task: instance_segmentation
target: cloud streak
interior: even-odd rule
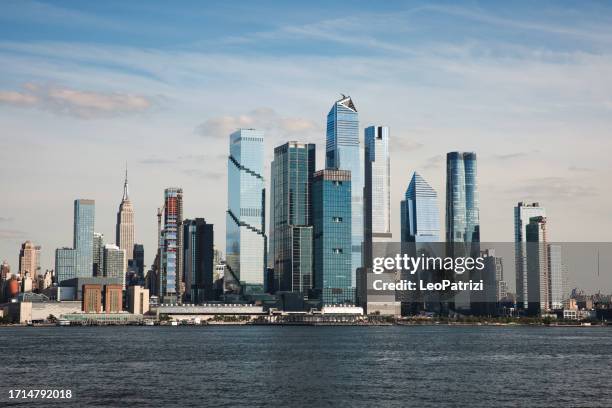
[[[251,111],[246,114],[233,116],[229,115],[214,117],[208,119],[196,128],[196,133],[207,139],[217,140],[221,139],[226,140],[229,134],[238,129],[243,128],[254,128],[263,130],[274,139],[280,138],[288,140],[292,138],[298,138],[318,132],[322,132],[322,127],[313,121],[302,118],[294,117],[286,117],[281,115],[271,108],[261,107]]]
[[[152,107],[152,101],[144,96],[121,93],[108,93],[80,90],[66,87],[48,86],[42,86],[35,84],[25,84],[21,91],[0,91],[0,104],[21,107],[30,107],[48,111],[56,114],[72,116],[84,119],[89,119],[144,112]]]

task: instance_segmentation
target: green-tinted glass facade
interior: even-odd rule
[[[355,288],[352,282],[351,229],[352,218],[351,209],[351,171],[327,169],[315,173],[313,183],[313,232],[314,266],[314,289],[323,304],[355,303]]]
[[[312,287],[312,230],[311,226],[312,202],[312,182],[315,166],[315,145],[295,142],[289,142],[275,148],[274,157],[271,168],[271,205],[269,255],[274,272],[274,290],[300,292],[306,294]]]

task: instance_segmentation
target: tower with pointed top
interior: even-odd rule
[[[341,99],[337,100],[332,106],[327,117],[326,152],[326,169],[346,170],[351,172],[351,207],[352,221],[351,232],[352,236],[351,253],[352,287],[356,287],[356,272],[362,265],[362,246],[364,242],[364,219],[363,215],[364,205],[364,167],[363,156],[359,138],[359,131],[358,112],[350,96],[342,95]]]
[[[116,234],[116,245],[121,249],[125,250],[126,256],[126,263],[133,259],[134,235],[134,212],[132,204],[129,199],[128,182],[127,166],[126,166],[123,195],[117,215]]]
[[[415,242],[428,243],[439,242],[440,234],[440,224],[438,202],[436,192],[418,172],[414,172],[411,180],[405,194],[405,200],[401,201],[401,242]]]

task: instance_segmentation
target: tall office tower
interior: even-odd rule
[[[265,232],[265,191],[263,174],[264,168],[264,139],[263,132],[253,129],[240,129],[230,135],[228,165],[228,207],[226,221],[226,250],[227,272],[225,276],[226,290],[236,293],[240,291],[244,293],[263,292],[264,286],[264,270],[266,265],[265,256],[267,238]]]
[[[103,276],[103,271],[104,249],[104,237],[102,233],[94,232],[93,243],[93,276]]]
[[[563,303],[565,295],[565,286],[564,265],[562,255],[562,246],[558,245],[548,244],[548,266],[549,274],[550,308],[554,310],[563,308]]]
[[[26,272],[35,282],[40,268],[40,254],[41,246],[35,246],[32,242],[28,240],[22,244],[20,251],[19,260],[19,275],[22,280],[26,276]]]
[[[141,244],[134,244],[133,251],[133,265],[139,278],[139,282],[144,280],[144,246]]]
[[[312,288],[312,181],[316,163],[315,156],[315,145],[300,143],[293,141],[274,148],[274,159],[271,166],[271,187],[269,256],[274,270],[274,290],[298,292],[305,294]]]
[[[135,236],[134,235],[134,210],[128,194],[128,186],[127,169],[126,167],[123,196],[117,213],[116,234],[116,245],[118,246],[126,252],[126,264],[134,258],[133,252]]]
[[[183,224],[184,248],[184,275],[186,290],[185,297],[194,304],[199,304],[214,300],[213,283],[214,257],[214,244],[213,225],[208,223],[202,217],[190,220],[185,220]]]
[[[550,310],[550,276],[548,267],[549,263],[547,235],[547,222],[546,217],[542,216],[531,217],[525,231],[527,245],[527,277],[528,289],[527,298],[528,306],[527,310],[530,315],[536,315],[542,312]]]
[[[390,224],[390,165],[389,142],[389,128],[385,126],[371,126],[365,129],[365,161],[364,211],[366,222],[364,226],[364,230],[371,235],[374,242],[380,239],[386,242],[391,240],[392,236]]]
[[[95,201],[87,199],[78,199],[74,201],[74,228],[73,247],[75,251],[75,277],[93,277],[93,243],[94,229],[95,207]]]
[[[363,192],[364,186],[364,167],[363,158],[360,152],[358,114],[351,98],[344,96],[334,103],[327,117],[326,164],[326,168],[351,171],[351,175],[352,239],[351,255],[352,273],[352,286],[356,286],[356,272],[362,265],[362,246],[364,242]]]
[[[64,280],[75,278],[76,276],[76,252],[74,249],[65,247],[56,249],[55,256],[55,281],[59,287]]]
[[[161,253],[160,260],[161,268],[159,276],[160,281],[159,286],[161,300],[166,303],[172,303],[182,299],[184,283],[182,277],[183,266],[182,261],[183,254],[182,241],[183,192],[181,188],[172,188],[165,189],[164,198],[163,229],[161,233]]]
[[[546,217],[546,209],[536,202],[532,203],[520,202],[514,208],[514,226],[515,248],[515,267],[517,307],[521,309],[528,309],[528,290],[527,261],[526,228],[532,217]]]
[[[125,250],[124,250],[113,244],[107,244],[104,246],[104,250],[103,273],[104,277],[108,277],[121,278],[123,283],[123,287],[125,287],[125,277],[126,273],[125,266]]]
[[[354,213],[351,209],[351,171],[328,169],[318,171],[314,174],[312,195],[313,207],[313,213],[314,289],[323,304],[355,303],[355,285],[352,278],[351,239],[352,217]]]
[[[372,255],[372,244],[379,242],[392,242],[392,236],[390,225],[390,166],[389,143],[389,128],[385,126],[371,126],[365,129],[365,142],[364,175],[365,179],[364,186],[364,239],[365,243],[363,260],[365,266],[370,266]]]
[[[467,242],[465,243],[480,242],[479,205],[477,182],[477,172],[476,153],[470,152],[449,152],[447,156],[446,210],[446,241],[450,243]]]
[[[436,192],[419,173],[414,172],[411,180],[405,194],[405,200],[401,200],[401,242],[417,242],[426,243],[439,242],[440,236],[440,224],[438,202]]]

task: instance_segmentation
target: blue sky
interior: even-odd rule
[[[318,143],[318,166],[322,167],[325,114],[340,92],[352,95],[359,111],[361,129],[371,124],[390,125],[392,141],[392,218],[394,233],[399,236],[399,204],[413,171],[418,169],[444,200],[444,154],[450,150],[472,150],[478,152],[482,234],[484,241],[512,241],[512,208],[518,200],[538,200],[547,208],[553,241],[609,241],[612,224],[609,184],[612,119],[612,6],[607,2],[404,2],[181,2],[52,2],[4,1],[0,5],[0,185],[8,198],[0,201],[0,257],[17,266],[18,245],[28,238],[43,246],[43,268],[51,268],[54,248],[72,244],[72,199],[91,198],[97,200],[96,229],[113,241],[115,213],[121,197],[124,162],[130,163],[130,189],[136,212],[136,239],[145,244],[147,265],[152,262],[156,231],[155,208],[161,203],[164,186],[182,186],[185,191],[185,212],[188,217],[201,216],[214,223],[217,246],[224,250],[227,134],[239,126],[259,127],[266,132],[268,159],[274,146],[291,139]]]

